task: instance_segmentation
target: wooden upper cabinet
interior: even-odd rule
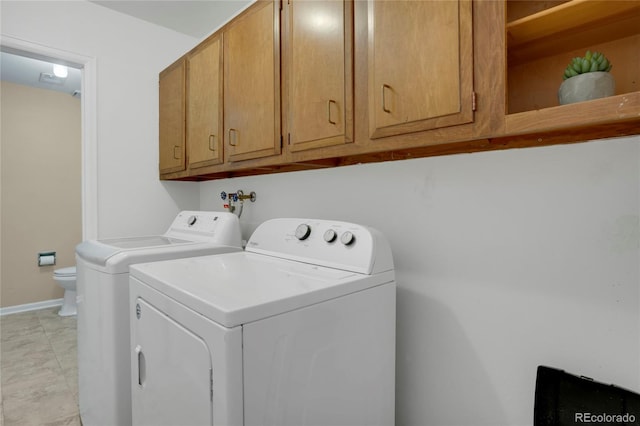
[[[369,125],[371,138],[401,134],[466,123],[473,121],[474,97],[473,91],[472,6],[470,0],[444,1],[379,1],[369,0]]]
[[[226,159],[230,162],[276,155],[281,152],[280,106],[279,9],[274,1],[259,1],[234,21],[224,30],[224,136],[226,140]]]
[[[159,78],[159,166],[160,174],[170,173],[185,170],[186,165],[185,144],[185,60],[179,60],[160,73]]]
[[[320,0],[290,0],[285,7],[285,34],[283,38],[286,49],[285,71],[286,81],[286,102],[287,112],[286,123],[290,150],[294,151],[353,142],[353,2],[349,0],[324,1]]]
[[[223,124],[222,95],[223,91],[222,68],[222,38],[218,35],[205,41],[188,56],[187,81],[187,144],[189,155],[189,165],[190,169],[221,163],[223,159]]]

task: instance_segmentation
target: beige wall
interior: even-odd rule
[[[0,135],[1,149],[1,192],[0,306],[5,307],[61,298],[64,291],[52,280],[53,269],[75,265],[75,245],[81,241],[81,121],[80,100],[65,93],[33,88],[1,81]],[[57,262],[55,266],[37,267],[37,252],[45,250],[57,251]]]

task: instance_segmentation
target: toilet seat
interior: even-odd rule
[[[75,277],[76,275],[76,268],[77,267],[73,266],[72,267],[68,267],[57,269],[54,272],[54,276],[57,277]]]

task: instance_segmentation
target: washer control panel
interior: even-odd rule
[[[220,212],[207,212],[185,211],[178,214],[171,226],[169,230],[196,231],[206,233],[214,232],[220,221]]]
[[[246,247],[247,252],[255,252],[303,262],[355,271],[371,271],[375,261],[392,265],[391,253],[386,240],[377,230],[365,226],[346,222],[314,219],[272,219],[260,225],[252,235]],[[383,259],[378,255],[380,250],[385,253],[388,260]]]
[[[221,244],[225,243],[220,238],[226,239],[231,238],[235,245],[237,240],[240,245],[240,231],[239,222],[237,216],[228,212],[202,211],[182,211],[176,217],[168,230],[165,234],[165,236],[190,240],[191,241],[220,241]]]

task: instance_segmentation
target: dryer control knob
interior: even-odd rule
[[[353,244],[355,241],[355,235],[348,231],[347,231],[342,234],[340,239],[341,243],[345,245],[346,246]]]
[[[330,229],[326,231],[323,236],[324,240],[328,243],[330,243],[336,240],[337,236],[337,234],[334,229]]]
[[[193,226],[197,221],[197,216],[193,215],[188,218],[187,222],[189,226]]]
[[[298,240],[304,240],[308,238],[311,232],[311,228],[306,224],[301,224],[296,228],[295,235]]]

